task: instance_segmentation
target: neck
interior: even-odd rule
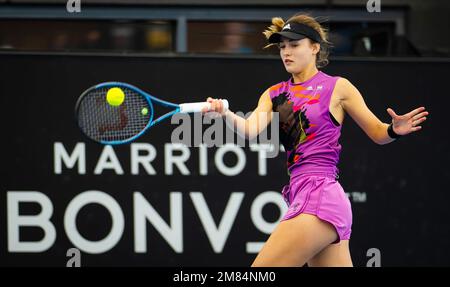
[[[292,75],[294,82],[295,83],[299,83],[307,81],[309,79],[315,75],[318,71],[317,67],[314,64],[313,67],[309,67],[297,74],[292,74]]]

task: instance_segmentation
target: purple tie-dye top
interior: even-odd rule
[[[270,88],[270,97],[272,101],[274,112],[279,112],[280,132],[280,140],[284,147],[287,153],[287,164],[288,174],[292,176],[306,172],[322,172],[333,173],[337,175],[339,171],[337,166],[341,149],[339,142],[339,138],[341,133],[341,127],[329,111],[330,99],[338,77],[332,77],[320,71],[311,78],[304,82],[293,84],[292,79],[276,84]]]

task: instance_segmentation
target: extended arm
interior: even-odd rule
[[[216,112],[223,115],[226,122],[228,126],[232,128],[241,136],[250,139],[252,139],[261,133],[267,126],[271,122],[272,118],[272,102],[269,95],[269,90],[266,90],[260,97],[257,106],[248,118],[246,119],[240,116],[229,110],[224,112],[221,101],[212,98],[208,98],[207,101],[212,103],[209,111],[204,110],[203,112]]]
[[[388,130],[390,123],[383,123],[371,112],[365,103],[363,98],[359,91],[345,78],[340,78],[336,84],[336,92],[340,99],[341,104],[343,108],[355,121],[374,142],[381,145],[389,143],[396,139],[389,137]],[[421,128],[420,124],[426,120],[426,116],[429,114],[424,107],[420,107],[404,115],[399,116],[390,108],[386,109],[392,118],[392,128],[394,133],[401,136],[420,130]]]

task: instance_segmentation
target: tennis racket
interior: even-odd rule
[[[75,108],[75,116],[79,127],[84,134],[89,138],[99,143],[107,145],[114,145],[125,144],[134,141],[146,132],[151,127],[177,113],[190,113],[199,112],[206,107],[210,110],[210,103],[206,102],[201,102],[177,104],[162,100],[155,97],[130,84],[118,82],[105,82],[91,87],[82,93],[78,99]],[[155,104],[161,105],[165,107],[172,108],[173,110],[154,119],[154,108]],[[119,91],[119,103],[111,103],[109,94],[114,87],[114,92]],[[224,109],[228,110],[228,100],[222,100]]]

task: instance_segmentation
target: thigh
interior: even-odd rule
[[[335,228],[330,224],[317,218],[316,216],[308,214],[301,214],[288,220],[281,221],[269,238],[256,258],[252,265],[253,267],[262,266],[302,266],[311,258],[337,239],[337,234]]]
[[[353,265],[350,253],[349,246],[349,240],[343,240],[336,244],[332,244],[327,247],[320,252],[308,261],[308,266],[313,267],[352,267]]]

